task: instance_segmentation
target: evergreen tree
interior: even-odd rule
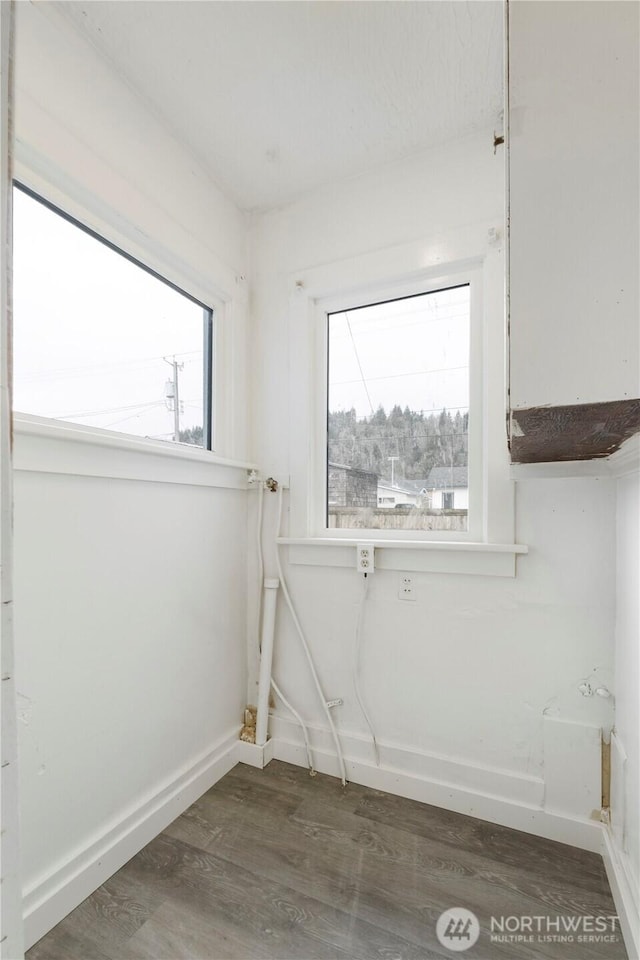
[[[179,433],[179,442],[202,447],[203,445],[203,426],[194,426],[194,427],[182,429]]]
[[[395,457],[394,476],[396,481],[409,480],[426,481],[433,466],[465,466],[468,461],[468,411],[457,411],[453,417],[447,409],[426,415],[421,411],[415,411],[395,405],[388,415],[381,405],[370,417],[358,419],[354,410],[330,412],[328,418],[328,451],[329,461],[374,472],[383,479],[391,480],[391,463],[388,457]]]

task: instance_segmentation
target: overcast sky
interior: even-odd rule
[[[333,411],[355,408],[358,418],[368,416],[381,404],[388,413],[395,404],[417,411],[467,410],[469,401],[469,286],[454,288],[331,315],[329,321],[329,409]]]
[[[14,407],[17,411],[118,430],[138,435],[173,438],[173,416],[165,402],[165,384],[173,373],[162,357],[175,355],[185,366],[179,377],[180,393],[184,405],[180,427],[202,425],[203,309],[20,191],[14,190]]]
[[[165,402],[165,388],[173,372],[163,358],[176,356],[185,368],[180,372],[181,428],[202,425],[203,309],[20,191],[14,191],[14,407],[18,411],[147,436],[173,438],[173,414]],[[465,286],[334,314],[330,318],[329,407],[331,411],[355,408],[358,418],[369,416],[381,404],[388,413],[395,404],[429,412],[467,410],[469,399],[469,287]]]

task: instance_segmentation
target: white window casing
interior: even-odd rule
[[[303,271],[290,277],[289,357],[290,457],[290,521],[288,542],[291,561],[351,566],[351,548],[356,542],[371,541],[382,550],[380,564],[395,569],[437,570],[514,576],[516,555],[527,549],[514,543],[514,489],[510,479],[506,431],[504,272],[504,252],[489,232],[494,223],[460,229],[431,243],[420,241]],[[469,524],[466,532],[374,530],[327,530],[326,521],[327,314],[365,304],[428,292],[469,282],[471,301],[469,446]]]
[[[213,310],[212,377],[212,422],[213,452],[202,451],[203,455],[218,466],[227,458],[232,465],[243,461],[245,424],[246,416],[246,365],[243,340],[247,321],[248,300],[246,279],[218,263],[214,273],[206,275],[189,263],[189,250],[170,250],[129,220],[123,212],[108,206],[95,194],[88,192],[58,170],[34,161],[27,149],[18,152],[15,172],[16,180],[124,254]],[[56,421],[23,416],[17,411],[16,432],[34,437],[34,419],[38,419],[38,435],[42,438],[48,434],[52,441],[77,433],[77,440],[100,444],[100,434],[110,434],[97,428],[93,431],[68,423],[61,433]],[[128,436],[124,445],[129,452],[135,447],[141,455],[154,453],[152,441]],[[192,462],[191,453],[183,444],[175,444],[171,455],[173,459],[184,458],[186,464]]]

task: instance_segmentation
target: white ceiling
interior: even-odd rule
[[[495,124],[502,107],[502,0],[409,0],[393,2],[299,0],[295,2],[219,0],[156,2],[115,2],[111,0],[61,0],[54,5],[88,39],[196,156],[217,182],[244,210],[270,208],[325,183],[351,176]]]

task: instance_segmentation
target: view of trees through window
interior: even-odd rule
[[[415,530],[467,530],[469,496],[468,464],[470,285],[464,285],[330,314],[327,440],[327,527]]]
[[[204,399],[209,395],[206,382],[211,375],[211,311],[177,290],[18,187],[14,191],[14,409],[19,412],[150,438],[207,446]]]

